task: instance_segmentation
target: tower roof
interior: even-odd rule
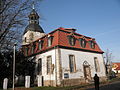
[[[29,15],[28,14],[29,20],[29,24],[25,29],[24,33],[22,34],[24,34],[28,31],[32,31],[37,32],[44,33],[44,32],[42,28],[39,24],[39,16],[37,12],[36,12],[34,8],[33,8]]]
[[[44,32],[42,28],[39,24],[29,24],[25,29],[24,33],[22,34],[24,34],[28,31],[33,31],[37,32],[44,33]]]

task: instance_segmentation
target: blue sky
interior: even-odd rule
[[[54,30],[59,27],[69,28],[73,28],[77,29],[77,33],[78,33],[95,38],[98,43],[103,51],[105,51],[108,49],[112,52],[113,56],[114,56],[113,61],[120,61],[120,21],[120,0],[43,0],[42,2],[35,6],[35,7],[41,18],[40,23],[40,24],[46,33],[50,33],[49,32]]]

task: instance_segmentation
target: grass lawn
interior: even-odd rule
[[[76,89],[81,88],[80,90],[86,90],[84,89],[80,86],[70,86],[68,87],[39,87],[27,88],[28,89],[24,88],[17,88],[14,90],[72,90]],[[9,90],[11,90],[10,88]]]
[[[46,87],[48,86],[42,87],[33,87],[29,88],[19,87],[15,88],[15,90],[76,90],[74,89],[86,90],[82,88],[86,87],[91,85],[90,84],[86,84],[86,85],[75,86],[71,86],[61,87]],[[12,88],[11,88],[7,90],[12,90]],[[2,90],[1,88],[0,90]]]

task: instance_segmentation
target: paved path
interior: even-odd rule
[[[110,84],[100,86],[100,89],[98,90],[120,90],[120,81],[112,83],[108,83]],[[93,87],[91,88],[85,90],[95,90]]]

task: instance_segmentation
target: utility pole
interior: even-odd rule
[[[15,78],[15,56],[16,44],[14,44],[13,53],[13,90],[14,90]]]

